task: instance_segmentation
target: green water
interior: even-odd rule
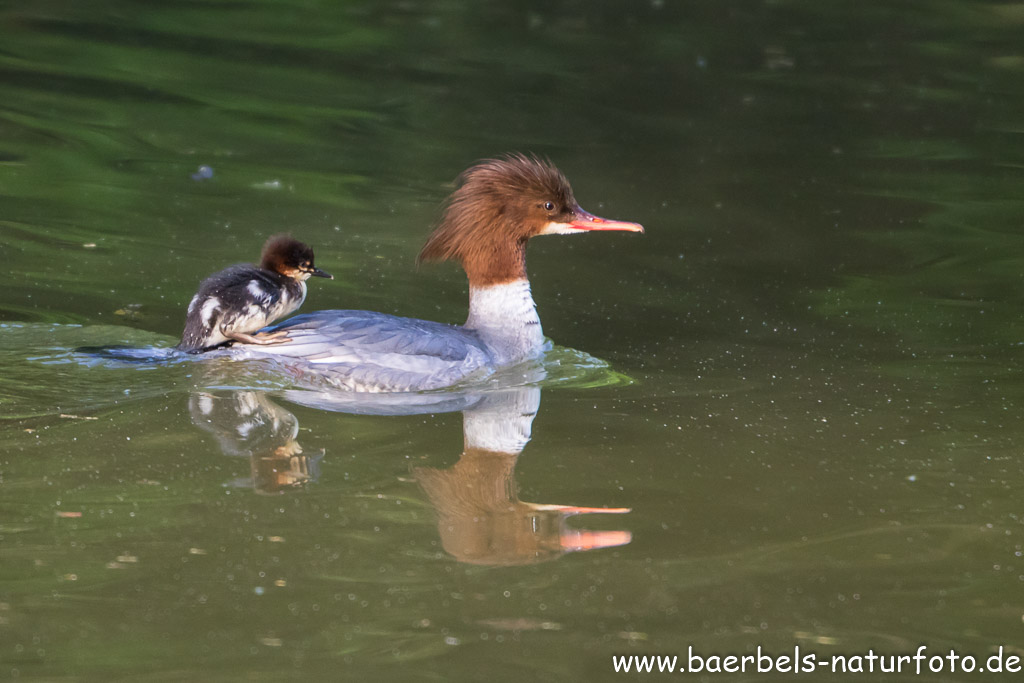
[[[796,644],[819,653],[949,651],[985,656],[997,646],[1024,651],[1024,550],[1022,381],[1024,278],[1024,3],[752,1],[389,3],[385,2],[7,2],[0,10],[0,372],[0,680],[614,680],[611,654],[789,652]],[[312,281],[306,308],[363,308],[456,323],[465,318],[466,282],[455,266],[415,268],[413,260],[458,172],[477,159],[512,150],[548,155],[567,174],[584,209],[646,225],[647,234],[535,239],[528,264],[545,332],[558,346],[589,352],[611,368],[564,350],[550,364],[551,378],[460,411],[391,417],[337,413],[313,407],[273,372],[205,364],[93,365],[71,351],[86,344],[173,345],[186,305],[201,277],[230,263],[254,259],[266,236],[286,229],[313,245],[335,282]],[[523,451],[489,459],[463,447],[463,427],[484,415],[533,432]],[[567,517],[552,505],[631,508],[629,513]],[[982,680],[984,674],[854,677],[878,680]],[[561,540],[600,539],[611,547],[566,552]],[[208,181],[191,178],[202,164],[214,169]],[[744,680],[790,680],[789,676],[747,674]]]

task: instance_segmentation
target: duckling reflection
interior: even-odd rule
[[[514,470],[518,457],[531,438],[532,424],[540,404],[540,390],[534,386],[514,389],[485,395],[480,403],[464,411],[464,449],[458,462],[448,469],[416,468],[413,473],[438,514],[438,528],[444,550],[460,562],[494,566],[526,565],[551,560],[571,551],[589,550],[624,545],[631,541],[631,532],[574,530],[568,527],[567,518],[582,513],[628,513],[629,508],[591,508],[552,504],[537,504],[519,500]]]
[[[247,391],[236,391],[226,395],[198,391],[189,398],[189,411],[194,424],[215,437],[223,454],[231,456],[246,456],[250,458],[251,475],[249,479],[236,480],[231,484],[239,486],[251,486],[257,493],[275,494],[304,487],[319,477],[319,464],[324,451],[312,456],[305,455],[297,439],[299,424],[295,415],[271,401],[265,392]]]

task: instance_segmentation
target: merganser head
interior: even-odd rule
[[[333,276],[315,267],[314,262],[314,254],[312,248],[288,235],[277,235],[270,238],[263,247],[260,266],[264,269],[301,281],[307,280],[311,276],[323,277],[333,279]]]
[[[569,234],[597,231],[620,231],[643,232],[643,227],[635,223],[603,219],[581,209],[565,176],[549,162],[530,156],[512,154],[501,158],[482,161],[460,174],[441,221],[420,252],[419,261],[458,260],[466,271],[472,287],[499,284],[525,278],[525,246],[530,237],[547,234]]]

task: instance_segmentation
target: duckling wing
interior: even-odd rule
[[[275,278],[273,274],[250,264],[237,264],[212,275],[201,283],[197,296],[201,298],[217,297],[237,308],[249,303],[255,303],[266,306],[274,305],[280,300],[282,293],[280,278]]]
[[[253,357],[272,357],[283,362],[292,359],[314,379],[342,389],[357,391],[392,392],[427,390],[450,386],[476,371],[491,368],[492,361],[480,339],[472,332],[457,326],[366,311],[328,310],[296,316],[265,331],[287,331],[288,342],[264,346],[240,345],[231,350]]]

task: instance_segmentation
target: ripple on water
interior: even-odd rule
[[[368,395],[342,391],[309,381],[307,373],[294,373],[288,364],[272,359],[238,361],[223,357],[213,358],[179,353],[173,348],[174,338],[122,326],[24,323],[0,323],[0,365],[7,368],[0,380],[0,402],[7,417],[15,419],[102,408],[176,391],[211,389],[288,390],[289,399],[327,409],[374,413],[441,412],[459,410],[486,393],[524,386],[552,388],[589,388],[633,383],[629,377],[612,369],[607,362],[575,349],[546,344],[544,357],[480,376],[442,390],[379,396],[370,402]]]

